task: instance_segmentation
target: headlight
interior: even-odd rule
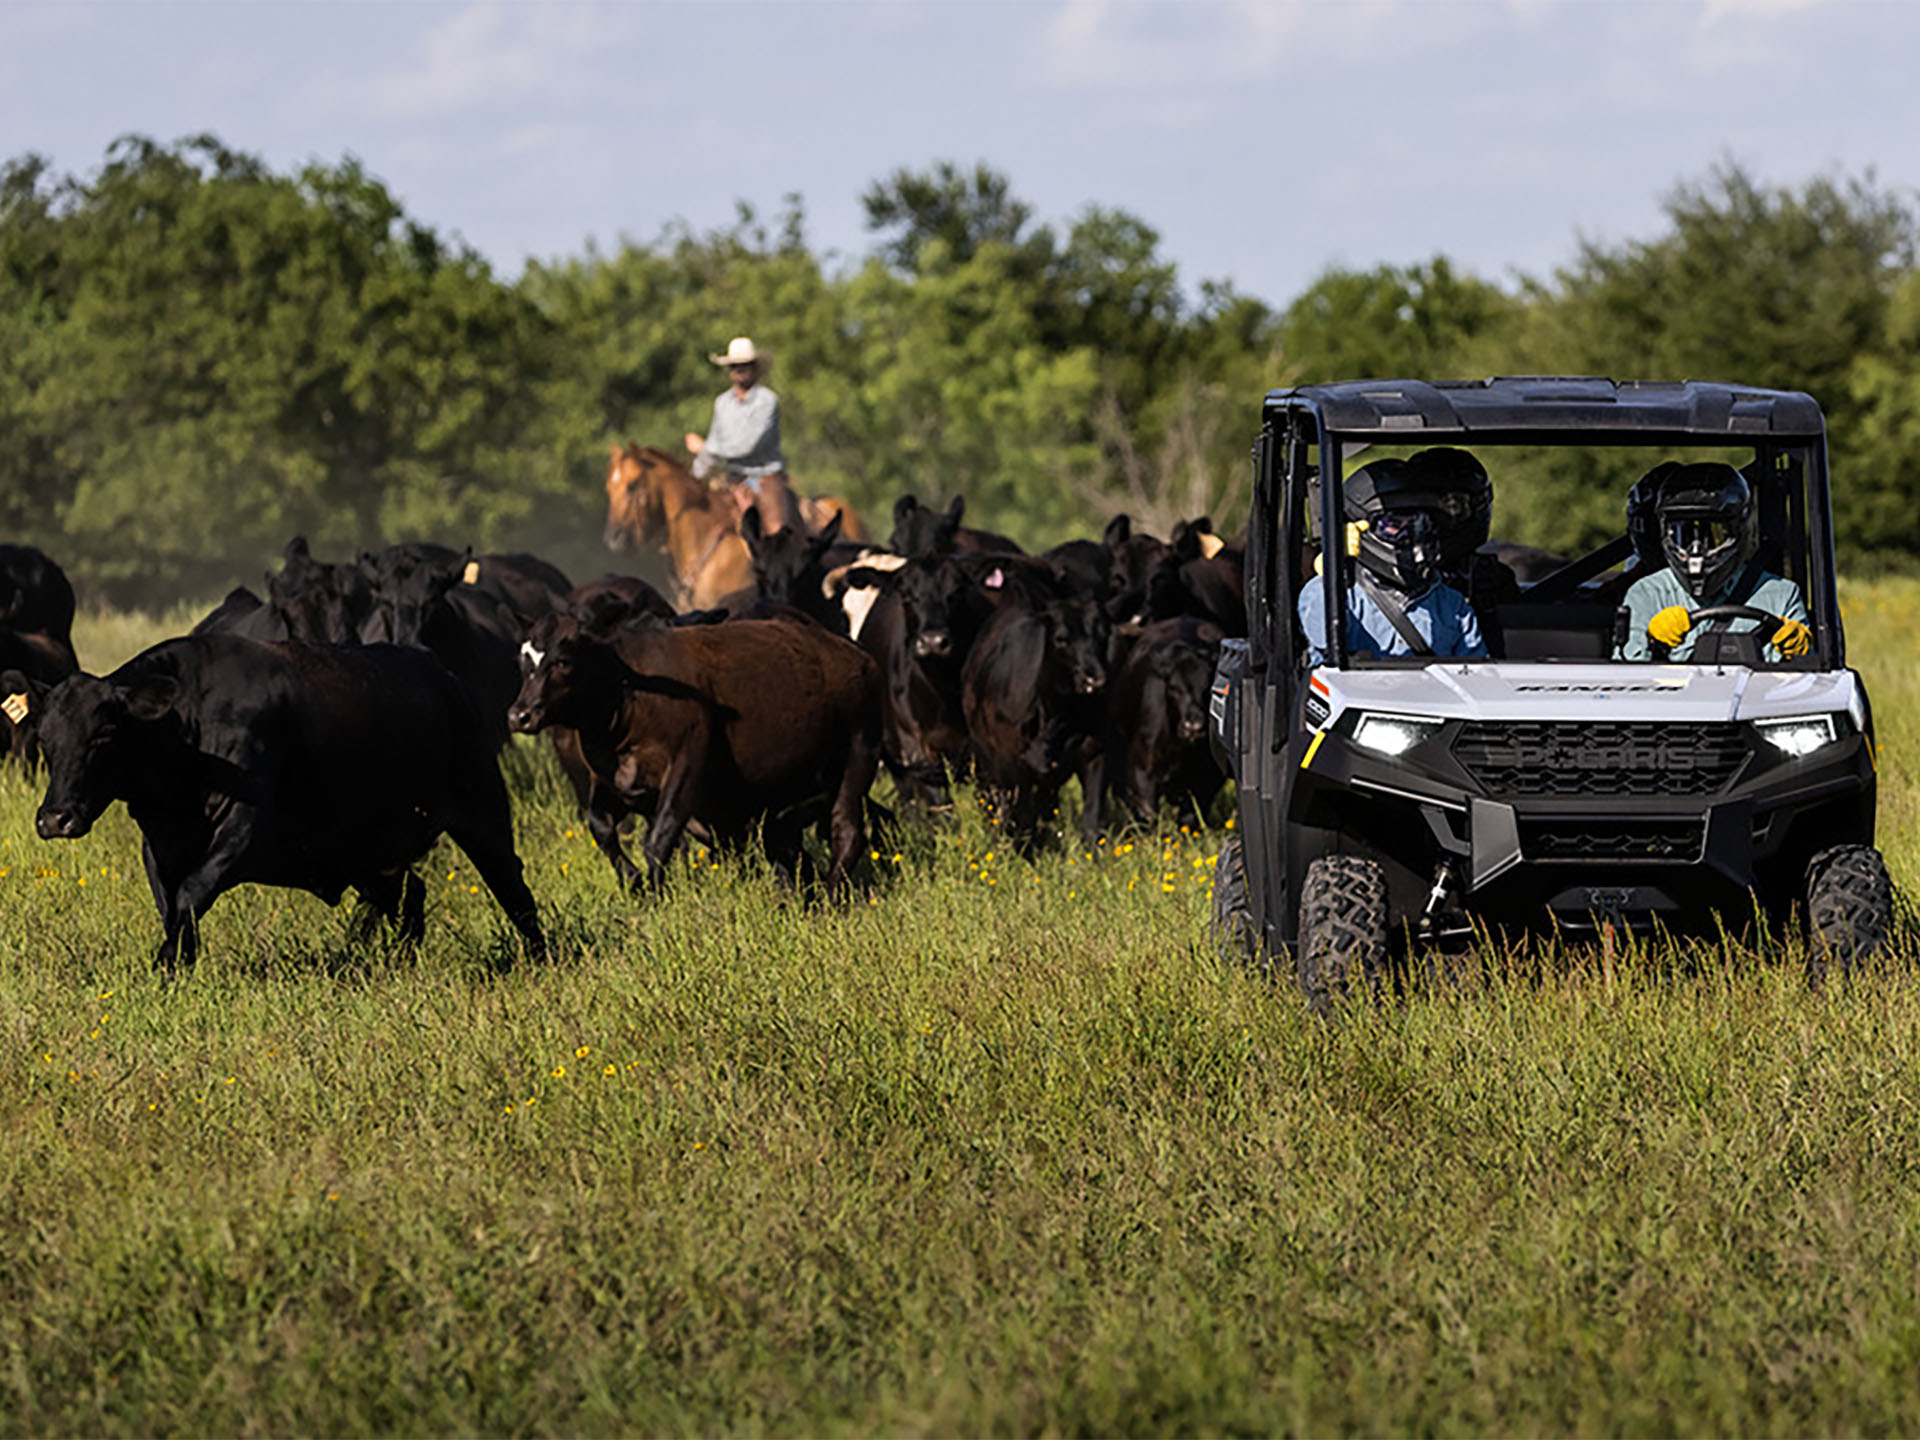
[[[1353,739],[1356,744],[1390,757],[1398,756],[1430,737],[1440,729],[1443,722],[1437,719],[1397,715],[1363,714],[1358,718],[1353,731]]]
[[[1803,757],[1835,741],[1838,737],[1833,717],[1830,713],[1785,719],[1755,722],[1755,730],[1762,737],[1789,756]]]

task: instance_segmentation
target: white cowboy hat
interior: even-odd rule
[[[744,336],[731,338],[725,354],[710,354],[709,358],[712,363],[719,366],[729,366],[757,364],[761,359],[752,340]]]

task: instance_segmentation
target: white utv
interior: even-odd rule
[[[1503,378],[1476,382],[1358,381],[1274,391],[1264,401],[1247,550],[1249,637],[1224,649],[1210,699],[1214,746],[1238,785],[1237,827],[1219,858],[1214,885],[1214,928],[1229,948],[1292,970],[1317,1009],[1382,978],[1397,951],[1457,941],[1480,930],[1594,935],[1607,926],[1690,933],[1804,925],[1814,974],[1851,965],[1886,942],[1893,891],[1874,841],[1876,784],[1872,716],[1863,682],[1847,665],[1835,587],[1823,414],[1809,395],[1710,383],[1639,383],[1583,378]],[[1470,595],[1490,652],[1482,657],[1378,652],[1350,644],[1357,549],[1345,488],[1351,463],[1439,450],[1474,458],[1494,487],[1523,486],[1546,465],[1590,477],[1596,504],[1619,516],[1620,533],[1585,556]],[[1629,636],[1625,590],[1664,564],[1645,498],[1676,465],[1703,461],[1735,467],[1753,499],[1752,571],[1782,581],[1761,593],[1804,597],[1804,629],[1783,655],[1774,645],[1787,617],[1740,604],[1695,606],[1683,664],[1655,638]],[[1300,616],[1307,586],[1325,621],[1313,655]]]

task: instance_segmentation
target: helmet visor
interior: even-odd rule
[[[1711,556],[1722,548],[1737,541],[1737,527],[1727,519],[1714,517],[1682,517],[1671,518],[1668,522],[1668,543],[1672,550],[1681,555],[1704,558]]]

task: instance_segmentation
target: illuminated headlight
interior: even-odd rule
[[[1805,756],[1835,741],[1838,737],[1833,717],[1828,713],[1787,719],[1755,722],[1755,728],[1758,734],[1787,755],[1797,757]]]
[[[1430,737],[1440,729],[1443,722],[1435,719],[1394,715],[1362,714],[1354,725],[1353,740],[1358,745],[1390,757],[1398,756]]]

